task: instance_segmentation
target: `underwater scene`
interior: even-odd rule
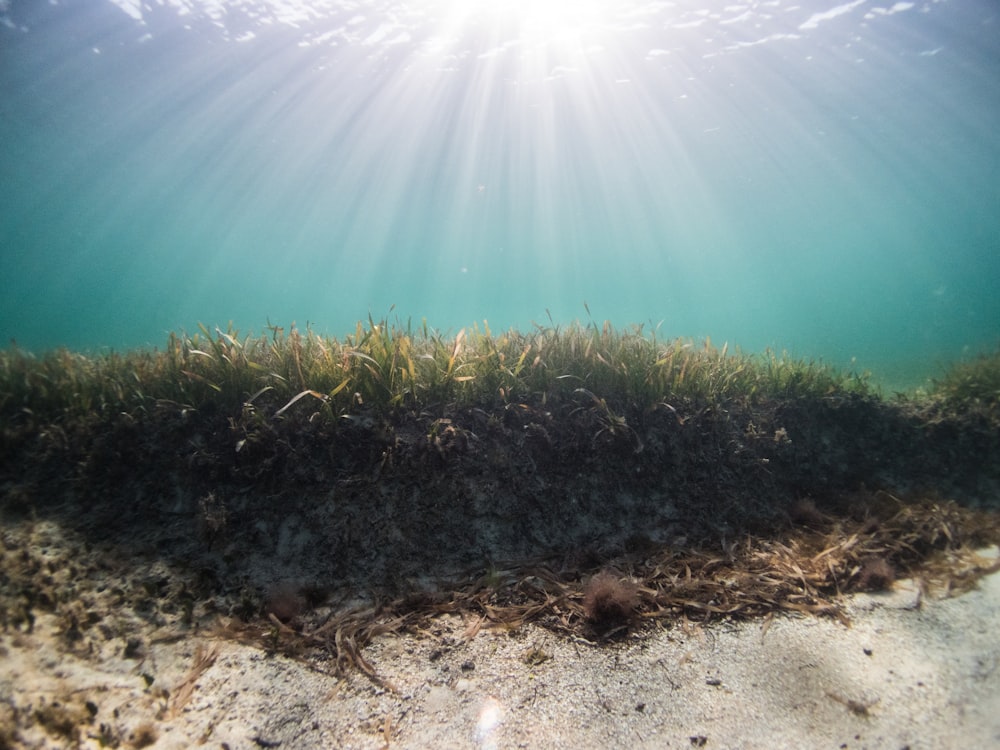
[[[1000,323],[1000,10],[994,0],[694,2],[687,0],[0,0],[0,748],[608,748],[994,747],[1000,740]]]
[[[768,348],[872,374],[890,391],[920,386],[957,358],[995,349],[1000,332],[1000,135],[1000,36],[993,2],[733,3],[525,0],[400,2],[135,0],[28,2],[0,3],[0,70],[3,179],[0,183],[0,338],[34,352],[60,346],[89,351],[163,346],[169,332],[233,324],[242,332],[291,323],[337,337],[370,315],[412,319],[452,333],[485,319],[495,331],[592,319],[757,351]]]

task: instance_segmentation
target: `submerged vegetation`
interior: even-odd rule
[[[994,476],[1000,414],[1000,353],[957,364],[926,393],[884,400],[866,376],[770,352],[750,354],[686,340],[663,340],[639,326],[623,331],[593,323],[494,334],[486,322],[448,337],[426,326],[369,320],[341,339],[270,325],[263,335],[242,335],[232,328],[169,336],[165,348],[89,356],[60,350],[37,356],[13,347],[0,353],[0,438],[10,472],[61,452],[76,465],[48,470],[67,480],[96,481],[103,477],[79,473],[107,461],[120,464],[144,451],[158,460],[168,453],[192,454],[211,480],[242,474],[283,484],[304,479],[306,464],[326,463],[339,477],[373,462],[427,461],[427,449],[439,461],[478,455],[494,468],[512,462],[561,470],[599,460],[607,471],[656,472],[705,484],[712,472],[794,487],[799,494],[889,480],[909,484],[924,477],[968,488]],[[331,453],[316,442],[341,442],[349,432],[348,444]],[[279,455],[300,462],[299,470],[278,464]]]
[[[623,331],[593,323],[494,334],[485,322],[447,337],[427,326],[369,320],[341,339],[270,325],[263,335],[242,335],[232,328],[169,336],[165,348],[88,356],[61,350],[38,356],[13,348],[0,352],[0,474],[19,487],[60,483],[88,493],[139,462],[191,483],[204,505],[224,515],[225,504],[204,499],[232,482],[248,482],[268,492],[287,491],[292,484],[314,489],[340,479],[392,470],[408,481],[421,481],[429,473],[490,474],[490,482],[523,486],[526,472],[547,478],[608,475],[618,486],[646,494],[650,489],[692,502],[699,514],[728,509],[728,518],[759,515],[760,495],[777,494],[790,501],[859,487],[929,487],[952,494],[981,495],[1000,475],[994,456],[1000,455],[1000,353],[957,364],[928,393],[884,399],[866,376],[770,352],[750,354],[686,340],[665,340],[639,326]]]
[[[511,330],[495,335],[485,322],[450,338],[426,326],[369,320],[341,339],[270,325],[264,335],[242,335],[234,329],[211,331],[203,326],[193,335],[171,334],[163,350],[87,355],[60,350],[37,356],[14,347],[0,352],[0,418],[12,419],[25,409],[42,419],[151,410],[171,403],[186,409],[272,408],[270,416],[280,417],[296,408],[333,418],[363,409],[438,408],[444,405],[489,407],[558,394],[583,394],[599,405],[654,407],[675,400],[720,404],[734,400],[751,404],[766,400],[878,395],[867,373],[843,372],[820,362],[797,360],[771,351],[749,354],[683,339],[662,340],[639,325],[621,332],[606,324],[541,327],[527,333]],[[1000,402],[1000,352],[954,365],[922,399],[926,402],[993,407]]]
[[[37,357],[14,348],[0,354],[0,414],[9,419],[24,408],[44,418],[99,413],[133,413],[172,403],[186,409],[269,407],[274,417],[298,408],[334,417],[364,409],[433,408],[445,405],[487,407],[561,393],[580,393],[600,404],[653,406],[667,399],[692,399],[718,403],[733,399],[752,402],[763,399],[818,397],[872,393],[867,377],[769,352],[758,357],[683,340],[662,341],[641,327],[619,332],[609,326],[539,327],[529,334],[512,330],[494,336],[486,323],[448,338],[424,325],[418,327],[371,320],[341,340],[272,326],[264,336],[240,335],[236,330],[202,329],[191,336],[171,334],[164,350],[106,354],[90,357],[61,350]]]
[[[661,340],[654,331],[579,324],[494,334],[485,323],[447,337],[425,326],[369,320],[341,339],[270,326],[264,335],[242,335],[231,329],[170,336],[164,349],[88,356],[61,350],[38,356],[13,348],[0,353],[0,515],[9,523],[51,517],[126,558],[160,559],[185,571],[183,604],[169,604],[190,625],[199,609],[227,601],[229,610],[267,643],[300,636],[310,645],[326,644],[340,662],[365,666],[358,649],[376,632],[414,625],[428,612],[465,611],[502,626],[535,619],[564,630],[578,627],[597,635],[626,630],[652,618],[750,616],[777,610],[833,613],[839,592],[890,587],[897,572],[910,574],[943,555],[968,561],[967,548],[1000,541],[1000,353],[957,365],[924,393],[885,399],[863,375],[770,352],[751,354],[684,340]],[[31,625],[30,602],[59,600],[41,590],[29,598],[0,582],[0,616]],[[319,630],[313,608],[368,596],[384,604],[345,609]],[[430,576],[466,581],[431,595],[413,582]],[[959,584],[989,568],[978,563]]]
[[[941,377],[933,382],[931,397],[937,403],[956,411],[967,411],[971,409],[983,410],[988,413],[995,419],[1000,420],[1000,350],[990,354],[982,354],[973,359],[956,363]]]

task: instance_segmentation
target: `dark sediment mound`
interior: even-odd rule
[[[272,569],[274,577],[353,581],[361,586],[392,587],[412,577],[446,574],[494,561],[559,556],[604,560],[649,545],[691,546],[786,528],[795,520],[790,509],[806,499],[822,513],[846,513],[860,489],[940,496],[977,506],[996,499],[1000,468],[997,432],[982,414],[957,415],[929,422],[913,408],[855,395],[743,405],[682,404],[619,412],[585,394],[572,392],[534,404],[521,402],[490,409],[475,407],[346,415],[332,421],[287,413],[278,419],[242,414],[175,412],[167,405],[151,415],[81,422],[71,432],[54,425],[8,424],[3,469],[5,512],[63,515],[77,528],[142,547],[141,552],[207,561],[233,573],[254,557],[259,571]]]

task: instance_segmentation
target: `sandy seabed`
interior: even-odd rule
[[[980,748],[1000,746],[1000,573],[984,577],[975,590],[948,599],[926,596],[916,581],[899,581],[889,594],[857,594],[844,600],[850,627],[834,619],[785,615],[739,623],[678,623],[607,646],[556,634],[531,624],[512,630],[477,630],[469,619],[450,614],[434,618],[426,632],[380,636],[364,652],[378,678],[356,671],[339,678],[315,665],[220,636],[218,628],[184,629],[168,623],[132,619],[106,637],[68,637],[65,615],[39,614],[31,629],[8,627],[0,637],[0,747],[51,748],[150,747],[161,748],[610,748]]]

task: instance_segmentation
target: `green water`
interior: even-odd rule
[[[0,337],[36,351],[62,345],[87,350],[161,345],[168,331],[232,323],[245,332],[294,322],[334,336],[351,331],[356,320],[391,313],[450,331],[487,319],[493,330],[589,319],[656,327],[662,336],[706,337],[751,351],[771,348],[873,372],[889,388],[913,387],[957,358],[998,346],[1000,328],[1000,8],[991,0],[883,4],[867,2],[677,3],[603,2],[235,2],[96,0],[52,3],[0,2],[0,254]]]

